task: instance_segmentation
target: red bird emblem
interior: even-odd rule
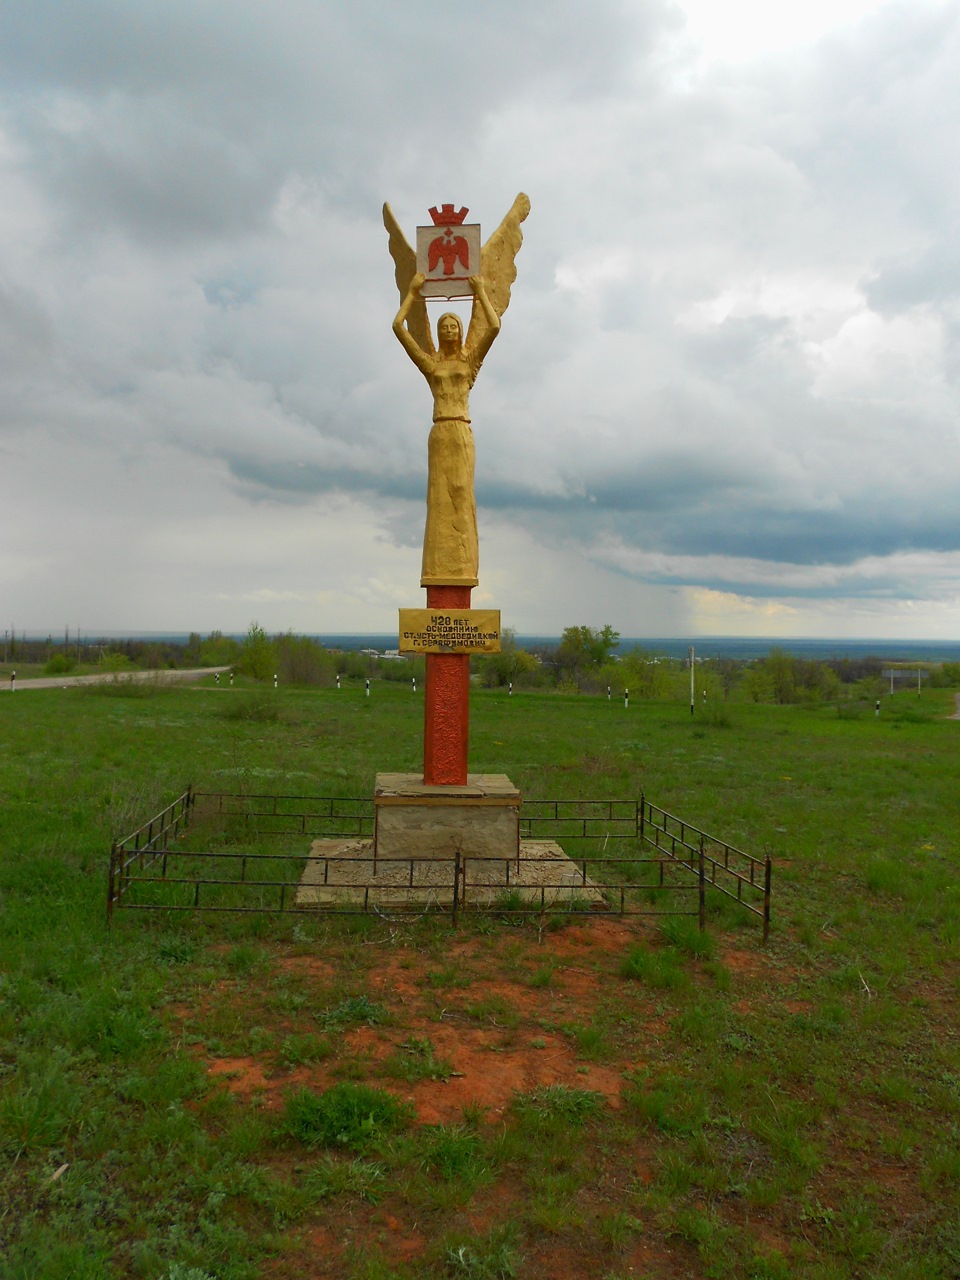
[[[469,270],[469,248],[467,240],[462,236],[453,234],[450,228],[446,228],[443,234],[430,243],[428,254],[428,264],[430,272],[434,271],[439,263],[443,263],[443,276],[450,276],[454,274],[456,263],[460,263],[465,271]]]

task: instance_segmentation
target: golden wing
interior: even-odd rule
[[[502,317],[509,304],[511,287],[516,278],[515,257],[522,244],[521,224],[529,214],[531,205],[528,196],[521,192],[495,232],[489,238],[481,251],[481,275],[484,281],[487,295],[496,313]],[[485,322],[480,303],[474,298],[466,346],[470,349],[472,336],[476,336]]]
[[[412,278],[416,272],[416,253],[406,239],[388,203],[383,204],[383,222],[389,236],[389,249],[395,263],[395,278],[399,290],[401,302],[405,299]],[[407,328],[423,351],[432,356],[435,350],[429,326],[425,301],[421,298],[413,303],[407,315]]]

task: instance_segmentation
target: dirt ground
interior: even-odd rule
[[[403,935],[358,946],[358,964],[346,975],[340,962],[293,947],[276,947],[270,978],[229,977],[173,1012],[182,1041],[223,1089],[269,1113],[279,1113],[289,1092],[301,1085],[320,1092],[344,1078],[360,1079],[413,1104],[416,1126],[461,1124],[466,1110],[479,1122],[504,1128],[512,1099],[539,1086],[561,1085],[598,1092],[610,1108],[619,1109],[626,1074],[640,1066],[667,1026],[653,992],[617,977],[625,951],[651,934],[645,922],[589,918],[556,931],[504,928],[489,936],[451,934],[440,955],[416,949]],[[354,1198],[317,1207],[319,1213],[297,1231],[295,1248],[263,1270],[263,1276],[326,1280],[341,1277],[352,1250],[373,1246],[390,1265],[415,1267],[436,1236],[407,1203],[387,1196],[376,1205]],[[387,1011],[379,1024],[347,1027],[336,1034],[336,1051],[322,1060],[286,1067],[276,1049],[286,1037],[318,1031],[318,1015],[341,997],[347,983]],[[544,1238],[534,1253],[527,1249],[521,1276],[559,1280],[607,1275],[589,1255],[589,1246],[566,1232]],[[481,1233],[508,1223],[523,1188],[512,1184],[509,1170],[471,1196],[458,1219],[463,1228]],[[255,1053],[211,1053],[208,1021],[235,1012],[242,1025],[262,1027],[270,1046]],[[386,1064],[413,1039],[429,1040],[437,1060],[449,1065],[447,1078],[403,1081],[387,1073]],[[631,1035],[617,1037],[614,1050],[586,1056],[568,1030],[614,1017],[616,1002],[629,1002]],[[643,1239],[619,1263],[622,1275],[669,1277],[695,1275],[651,1239]],[[763,952],[730,950],[723,957],[745,1002],[752,987],[769,981],[769,960]],[[653,1172],[642,1144],[631,1149],[630,1167],[603,1176],[649,1183]],[[301,1007],[293,1011],[263,997],[278,987],[295,993]]]

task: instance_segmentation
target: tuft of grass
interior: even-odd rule
[[[246,944],[238,944],[230,949],[226,954],[224,959],[227,968],[235,975],[242,976],[248,975],[265,964],[265,956],[262,949]]]
[[[231,697],[222,708],[221,714],[225,720],[252,723],[282,723],[286,718],[283,703],[279,700],[275,691],[271,694],[266,691],[256,691],[251,693]]]
[[[529,911],[529,905],[520,889],[511,889],[500,892],[497,896],[495,905],[498,912],[502,913],[502,919],[509,923],[516,923],[516,916],[525,916]]]
[[[335,1052],[333,1044],[328,1038],[307,1033],[305,1034],[292,1034],[285,1037],[281,1044],[278,1056],[282,1064],[288,1067],[295,1067],[324,1060],[332,1056]]]
[[[609,1056],[612,1047],[608,1033],[603,1027],[592,1024],[565,1024],[562,1029],[575,1043],[578,1057],[592,1061],[599,1061]]]
[[[365,994],[344,999],[335,1006],[317,1015],[319,1023],[329,1030],[341,1030],[350,1026],[369,1025],[378,1025],[387,1021],[387,1012],[381,1004],[371,1001]]]
[[[466,1280],[513,1280],[518,1275],[523,1259],[515,1245],[512,1232],[503,1229],[492,1231],[484,1236],[471,1236],[447,1246],[443,1258],[446,1275],[454,1277],[462,1277]]]
[[[488,1171],[482,1139],[477,1132],[464,1126],[437,1126],[426,1133],[423,1141],[422,1168],[429,1173],[446,1181],[460,1181],[475,1183],[482,1179]]]
[[[515,1029],[519,1024],[520,1018],[515,1008],[502,996],[488,996],[483,999],[465,1006],[464,1012],[467,1017],[474,1021],[500,1028]]]
[[[553,982],[557,965],[556,961],[552,960],[538,967],[528,980],[528,984],[534,988],[541,989],[550,986]]]
[[[522,1093],[515,1096],[512,1103],[513,1109],[524,1119],[550,1124],[581,1126],[588,1120],[598,1115],[603,1107],[603,1096],[596,1092],[558,1084],[540,1087],[528,1093]]]
[[[190,938],[171,934],[159,938],[157,944],[157,958],[162,962],[173,965],[188,964],[194,960],[199,950],[196,941]]]
[[[714,941],[710,934],[700,929],[696,920],[688,916],[669,916],[660,922],[660,931],[665,941],[678,950],[700,959],[712,958],[714,951]]]
[[[597,1222],[598,1234],[613,1248],[621,1252],[639,1234],[643,1232],[643,1223],[624,1210],[613,1210],[602,1213]]]
[[[27,1055],[22,1056],[20,1077],[0,1093],[0,1149],[5,1150],[16,1160],[24,1154],[62,1141],[75,1124],[74,1107],[77,1090],[71,1069],[71,1055],[60,1049],[47,1056]]]
[[[672,948],[653,950],[635,944],[630,948],[619,967],[620,976],[642,982],[651,987],[661,989],[682,989],[690,986],[690,979],[683,967],[678,953]]]
[[[343,1147],[358,1151],[363,1150],[404,1126],[410,1116],[410,1108],[385,1091],[351,1082],[342,1082],[319,1094],[304,1087],[287,1096],[281,1129],[286,1135],[308,1146]]]
[[[454,965],[444,965],[441,969],[429,971],[424,981],[428,987],[440,990],[469,986],[472,978]]]
[[[411,1083],[426,1079],[444,1081],[450,1078],[453,1073],[453,1066],[448,1060],[436,1058],[434,1047],[429,1038],[411,1037],[400,1044],[394,1052],[385,1061],[383,1069],[385,1075]]]
[[[690,1135],[700,1132],[706,1120],[708,1109],[707,1101],[701,1089],[690,1085],[677,1078],[668,1077],[650,1083],[641,1077],[628,1085],[623,1094],[623,1104],[632,1112],[654,1127],[665,1133],[675,1135]],[[670,1158],[676,1160],[676,1152],[669,1154]]]
[[[74,693],[86,698],[119,698],[143,701],[174,692],[172,683],[157,676],[146,679],[137,678],[133,673],[126,674],[118,672],[113,675],[111,679],[77,686]]]
[[[386,1178],[385,1168],[382,1164],[358,1158],[349,1161],[339,1160],[332,1156],[324,1156],[303,1178],[303,1188],[308,1197],[326,1201],[340,1195],[349,1195],[373,1204],[378,1203],[383,1191]]]
[[[898,897],[903,897],[911,882],[911,869],[898,862],[883,856],[873,856],[867,860],[865,868],[865,880],[867,888],[874,893]]]

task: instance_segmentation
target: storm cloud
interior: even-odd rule
[[[860,3],[854,15],[823,13],[814,30],[762,43],[751,4],[728,5],[724,45],[712,45],[693,2],[492,3],[442,10],[430,4],[299,2],[37,1],[0,12],[0,463],[2,624],[24,629],[245,629],[254,616],[270,629],[391,631],[397,605],[417,605],[430,394],[389,330],[398,301],[379,208],[387,198],[410,238],[435,202],[465,203],[489,235],[522,188],[533,201],[511,305],[473,393],[483,597],[520,631],[546,633],[574,622],[613,625],[626,634],[747,633],[951,637],[960,629],[960,273],[956,85],[960,76],[960,3]]]

